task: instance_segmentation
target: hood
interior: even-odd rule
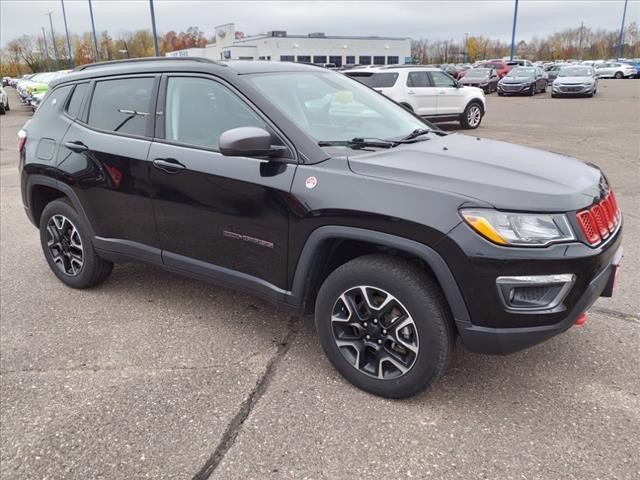
[[[593,83],[594,79],[590,77],[578,76],[560,77],[558,76],[554,82],[560,84],[574,84]]]
[[[592,204],[600,195],[599,182],[602,174],[597,167],[567,156],[493,140],[482,139],[461,134],[451,134],[444,137],[440,137],[365,154],[350,156],[349,165],[353,172],[357,174],[387,179],[425,188],[456,193],[491,205],[499,209],[526,211],[538,211],[561,212],[577,210]]]
[[[473,85],[477,84],[486,83],[489,81],[489,77],[479,77],[467,78],[466,76],[461,78],[460,82],[464,84],[473,84]]]
[[[534,81],[534,77],[527,76],[519,77],[510,77],[504,76],[501,81],[504,83],[529,83]]]

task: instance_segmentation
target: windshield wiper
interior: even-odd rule
[[[429,129],[416,129],[406,136],[401,139],[400,142],[411,140],[418,138],[418,137],[428,133],[434,133],[438,135],[448,135],[448,133],[441,130]]]
[[[343,146],[351,148],[362,148],[366,147],[385,148],[393,148],[398,142],[396,141],[373,138],[370,139],[357,137],[350,140],[322,140],[318,142],[318,145],[322,147],[331,146]]]

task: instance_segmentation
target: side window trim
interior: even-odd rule
[[[155,126],[154,130],[153,141],[181,147],[208,151],[216,153],[220,153],[218,149],[208,147],[200,145],[194,145],[172,140],[166,138],[165,121],[166,123],[166,100],[168,80],[171,78],[197,78],[206,79],[217,83],[237,96],[258,117],[265,122],[280,139],[287,148],[291,157],[292,158],[284,157],[291,160],[291,163],[298,163],[298,154],[292,141],[259,109],[244,95],[233,86],[219,77],[212,75],[184,72],[186,73],[175,73],[163,74],[159,84],[155,114],[154,119]]]
[[[89,90],[86,96],[82,111],[82,115],[76,119],[85,127],[94,131],[111,135],[132,138],[150,140],[153,138],[153,127],[155,119],[155,115],[150,115],[146,116],[145,135],[138,135],[112,131],[99,128],[93,126],[88,123],[89,114],[95,91],[98,82],[114,80],[121,80],[129,78],[153,78],[154,81],[152,87],[149,105],[149,112],[155,112],[151,108],[155,106],[158,93],[159,82],[161,75],[157,73],[142,73],[133,75],[122,75],[102,77],[98,80],[94,79],[90,81]]]

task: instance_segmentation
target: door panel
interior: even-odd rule
[[[427,72],[419,72],[409,72],[407,78],[407,94],[415,113],[419,115],[426,116],[435,115],[437,112],[437,90],[431,86]]]
[[[92,130],[80,124],[74,123],[66,133],[61,148],[61,162],[58,167],[64,174],[65,181],[73,188],[80,199],[96,234],[101,237],[133,241],[157,248],[158,244],[150,195],[149,172],[147,157],[150,144],[149,140],[124,137]],[[75,152],[64,145],[73,143],[86,146],[88,150]]]
[[[262,117],[244,100],[230,88],[214,79],[195,76],[171,76],[162,81],[167,94],[161,94],[162,116],[158,115],[159,136],[166,139],[152,144],[149,154],[156,221],[164,263],[200,274],[210,266],[212,273],[220,267],[261,279],[280,288],[286,288],[287,249],[289,221],[289,194],[297,164],[270,162],[253,158],[224,156],[217,151],[220,134],[229,129],[247,126],[263,128],[271,132],[274,144],[282,142]]]
[[[463,94],[462,89],[455,86],[455,81],[449,76],[442,72],[436,71],[431,71],[429,74],[437,92],[437,115],[459,114],[463,111],[462,102]]]
[[[184,268],[187,266],[176,261],[174,254],[226,268],[260,278],[281,288],[286,288],[286,259],[288,235],[288,213],[289,193],[296,167],[295,164],[271,163],[244,157],[226,157],[217,152],[161,143],[152,143],[149,159],[173,159],[186,167],[174,174],[157,167],[151,168],[151,178],[154,188],[154,201],[159,237],[165,263]]]

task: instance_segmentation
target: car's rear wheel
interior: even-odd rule
[[[64,199],[58,199],[51,202],[45,207],[40,219],[40,236],[42,249],[52,271],[65,284],[74,288],[88,288],[100,284],[108,277],[112,270],[113,264],[99,257],[94,250],[89,233],[81,221],[77,213],[68,200]]]
[[[481,105],[477,101],[473,101],[468,104],[463,113],[462,117],[460,121],[461,126],[466,129],[473,129],[478,128],[481,122],[483,115],[483,110]]]
[[[624,75],[623,74],[622,72],[616,72],[614,76],[617,79],[622,79]]]
[[[450,311],[439,286],[430,275],[405,260],[384,255],[367,255],[353,260],[343,265],[330,274],[321,287],[316,301],[315,321],[321,344],[330,361],[343,376],[357,387],[377,395],[395,398],[402,398],[416,394],[436,381],[445,371],[455,338]]]
[[[0,103],[0,115],[6,114],[5,113],[5,109],[4,104]]]

